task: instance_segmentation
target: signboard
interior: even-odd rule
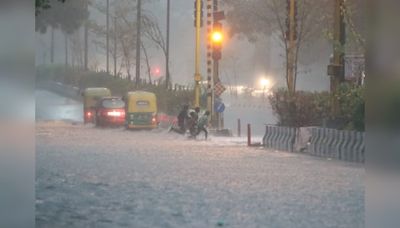
[[[365,59],[363,55],[346,55],[345,58],[345,79],[348,80],[356,80],[361,78],[365,70]]]
[[[214,91],[216,96],[218,97],[227,89],[221,84],[222,83],[218,81],[215,85],[214,88],[215,86]]]
[[[216,101],[214,107],[215,112],[220,113],[224,112],[225,108],[225,107],[224,103],[220,101]]]

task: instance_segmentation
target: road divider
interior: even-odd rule
[[[294,145],[297,132],[297,128],[279,127],[280,126],[267,125],[266,128],[266,132],[263,138],[263,143],[264,147],[279,150],[293,152]]]
[[[363,132],[339,130],[333,129],[314,127],[297,128],[283,127],[271,125],[267,125],[265,134],[263,138],[263,144],[265,148],[293,152],[304,152],[315,156],[338,159],[344,161],[364,163],[365,161],[365,133]]]

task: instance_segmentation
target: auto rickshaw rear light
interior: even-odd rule
[[[87,116],[90,117],[91,117],[92,113],[91,112],[87,112]]]

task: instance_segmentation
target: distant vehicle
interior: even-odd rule
[[[111,91],[107,88],[87,88],[82,92],[83,100],[83,115],[84,123],[92,123],[94,122],[95,110],[97,102],[102,98],[111,96]]]
[[[126,106],[126,129],[152,129],[157,128],[158,124],[157,115],[157,101],[155,93],[140,91],[133,92],[128,92],[125,98]]]
[[[102,97],[98,102],[96,106],[95,122],[96,126],[123,126],[125,122],[125,102],[119,97]]]

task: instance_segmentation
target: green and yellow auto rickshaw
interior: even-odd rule
[[[84,123],[94,123],[96,103],[97,105],[97,103],[101,98],[111,96],[111,91],[107,88],[87,88],[82,92],[83,100],[83,107]]]
[[[158,124],[157,115],[157,99],[155,94],[150,92],[140,91],[136,91],[132,92],[128,92],[124,98],[126,103],[126,125],[127,129],[152,129],[157,128]]]

